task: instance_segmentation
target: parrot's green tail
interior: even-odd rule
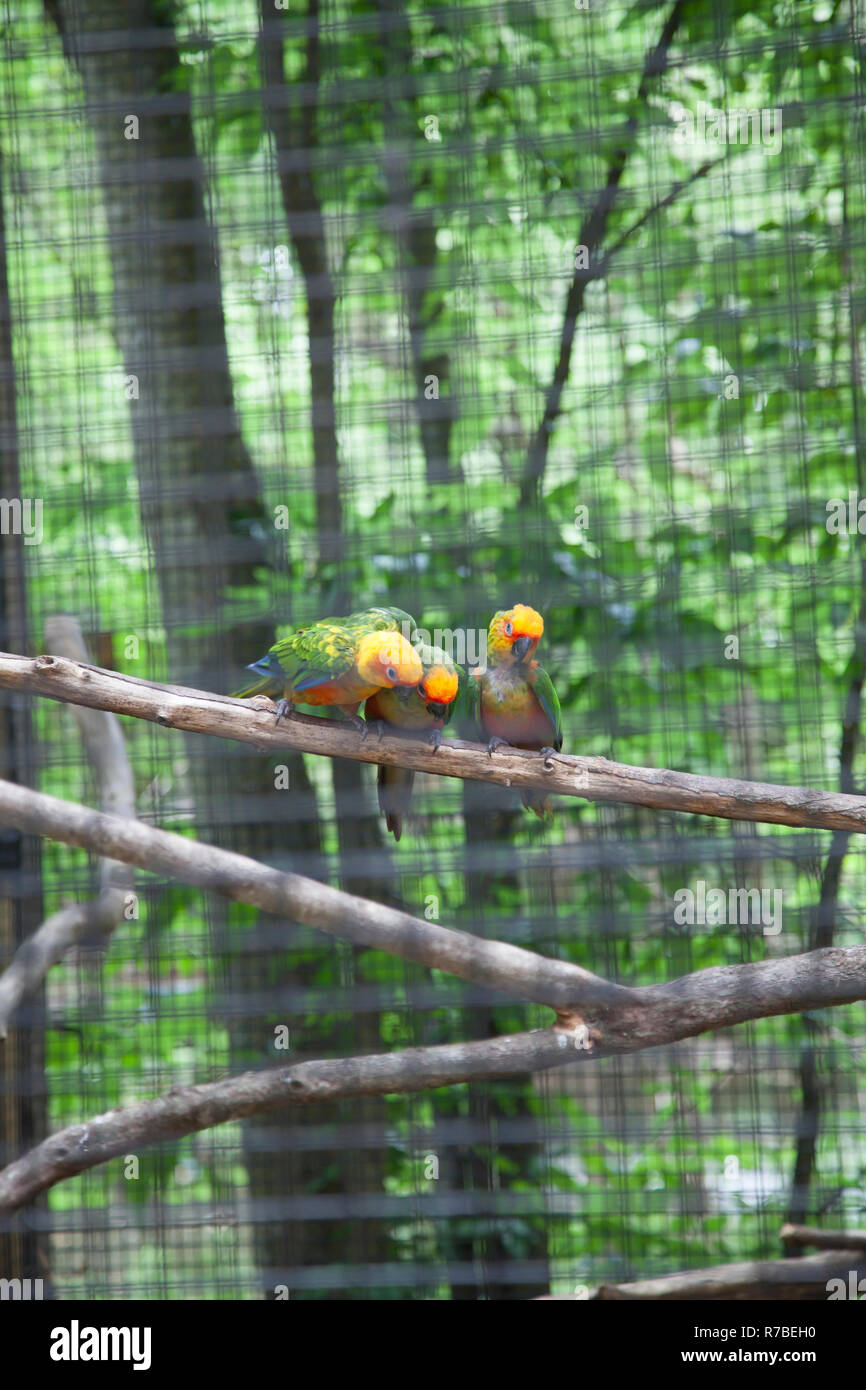
[[[272,695],[280,693],[282,687],[271,678],[264,678],[231,693],[233,698],[249,698],[261,694]]]
[[[377,782],[379,804],[380,810],[385,817],[387,829],[392,833],[398,842],[401,838],[403,826],[403,817],[407,815],[411,803],[414,780],[414,772],[400,767],[383,764],[379,766]]]
[[[521,800],[524,807],[543,820],[552,820],[554,815],[553,808],[548,794],[542,791],[529,788],[521,790]]]

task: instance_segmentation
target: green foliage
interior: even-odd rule
[[[205,37],[198,6],[176,8],[181,54],[170,89],[191,94],[197,143],[206,159],[236,406],[268,507],[290,506],[278,565],[228,597],[231,620],[284,626],[320,615],[337,588],[356,606],[397,603],[426,626],[483,628],[503,602],[529,601],[546,616],[542,658],[562,699],[565,749],[635,764],[835,788],[843,709],[862,667],[863,537],[827,531],[827,500],[861,489],[865,294],[862,55],[834,7],[772,0],[686,5],[672,64],[640,107],[635,92],[669,5],[508,4],[494,9],[409,5],[405,51],[385,44],[372,0],[338,0],[325,21],[315,171],[337,290],[337,377],[345,556],[325,573],[318,567],[305,290],[287,229],[258,98],[257,5],[209,4]],[[547,1218],[556,1286],[770,1253],[792,1172],[800,1020],[781,1018],[694,1049],[575,1068],[528,1093],[502,1084],[483,1155],[514,1207],[496,1227],[511,1257],[523,1258]],[[6,197],[16,208],[10,260],[26,493],[45,499],[46,541],[28,560],[33,632],[58,608],[75,612],[90,635],[112,634],[118,670],[170,681],[156,578],[150,569],[113,323],[111,266],[92,135],[81,116],[82,92],[35,0],[19,6],[24,57],[3,67],[10,94],[2,120]],[[492,887],[480,905],[469,890],[460,787],[431,777],[415,790],[418,819],[393,852],[394,890],[421,916],[433,896],[439,921],[556,954],[602,974],[644,986],[693,970],[803,950],[830,836],[652,815],[629,808],[562,806],[552,828],[517,818],[507,850],[490,843]],[[59,966],[49,988],[48,1070],[52,1126],[226,1071],[231,1020],[220,1014],[220,950],[241,952],[259,914],[233,905],[226,942],[217,943],[203,894],[140,876],[140,918],[122,924],[104,958]],[[465,997],[453,980],[375,952],[325,954],[291,940],[310,1000],[297,1016],[346,1039],[349,1014],[332,1003],[345,981],[381,990],[381,1048],[460,1040]],[[603,279],[589,282],[537,506],[520,503],[521,478],[558,354],[578,234],[634,115],[637,125],[605,246],[708,159],[726,158],[627,238]],[[126,1181],[119,1162],[53,1189],[54,1210],[212,1202],[246,1187],[235,1127],[140,1154],[141,1178]],[[431,218],[434,252],[423,300],[425,354],[447,356],[454,486],[428,487],[406,326],[406,252],[387,217],[392,198],[383,151],[402,150],[413,219]],[[431,1262],[431,1297],[444,1297],[442,1224],[423,1213],[420,1139],[476,1114],[468,1086],[428,1096],[388,1098],[388,1187],[419,1209],[388,1232],[399,1259]],[[822,1020],[822,1056],[835,1085],[817,1158],[817,1181],[844,1215],[865,1207],[862,1148],[836,1139],[863,1122],[862,1008]],[[142,815],[194,835],[193,774],[178,746],[127,720]],[[784,890],[782,935],[723,925],[681,929],[672,920],[675,891],[697,880]],[[783,111],[782,150],[675,140],[679,114],[700,104]],[[76,800],[94,799],[69,712],[43,701],[36,712],[45,790]],[[43,859],[46,910],[95,890],[95,869],[83,852],[48,844]],[[863,852],[852,845],[844,868],[836,942],[862,941]],[[520,1164],[495,1128],[532,1113],[553,1136]],[[212,1257],[241,1290],[252,1275],[248,1233],[232,1234],[230,1256],[212,1231]],[[287,16],[284,72],[299,101],[305,26],[295,9]],[[130,1284],[156,1277],[166,1252],[143,1233],[130,1263]],[[330,857],[337,842],[327,770],[309,758]],[[544,1025],[547,1011],[513,1005],[492,1013],[501,1032]],[[487,1217],[449,1222],[447,1241],[488,1238]],[[64,1297],[87,1292],[85,1276],[59,1269]],[[280,980],[286,953],[275,948],[270,984]],[[725,1182],[729,1157],[749,1181]],[[402,75],[388,111],[382,84]],[[188,637],[207,644],[204,618]]]

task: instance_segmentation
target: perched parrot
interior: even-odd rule
[[[283,694],[277,705],[277,723],[298,704],[335,707],[341,715],[366,732],[366,724],[356,714],[361,702],[383,688],[416,687],[423,676],[422,660],[399,630],[407,622],[414,632],[414,621],[402,610],[394,608],[372,608],[341,618],[326,618],[297,629],[291,635],[277,641],[264,658],[248,666],[260,679],[235,693],[239,699],[261,694]]]
[[[459,687],[461,671],[443,650],[420,642],[415,647],[424,671],[420,683],[414,688],[380,689],[366,700],[365,717],[369,726],[378,725],[380,734],[384,725],[426,734],[435,751],[442,741],[442,727],[450,721]],[[378,771],[378,794],[380,810],[385,817],[387,829],[392,832],[397,841],[401,839],[403,818],[409,811],[415,772],[398,766],[380,765]]]
[[[542,616],[531,608],[519,603],[509,610],[495,613],[489,627],[487,643],[487,669],[473,671],[467,684],[478,722],[488,740],[488,754],[504,745],[541,751],[546,757],[563,746],[560,704],[549,675],[533,658],[544,627]],[[527,788],[521,790],[522,804],[541,818],[553,815],[549,799],[543,791]]]

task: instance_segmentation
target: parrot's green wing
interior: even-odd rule
[[[461,670],[443,648],[433,646],[418,640],[414,645],[425,673],[435,666],[440,666],[449,671],[455,671],[460,675]]]
[[[557,751],[561,750],[563,739],[560,702],[550,677],[542,667],[537,666],[532,669],[529,679],[535,695],[550,722],[553,733],[551,744]]]
[[[393,629],[402,633],[407,624],[409,641],[416,630],[415,620],[404,610],[394,607],[374,607],[348,615],[347,619],[337,620],[341,624],[354,629],[360,627],[363,632]]]
[[[294,635],[275,644],[271,650],[294,690],[301,691],[338,678],[348,673],[355,665],[358,639],[350,628],[329,620],[316,623],[297,631]],[[370,629],[362,628],[361,635]]]
[[[408,624],[412,634],[416,631],[415,620],[404,610],[393,607],[373,607],[362,610],[358,610],[345,616],[327,616],[293,629],[287,633],[286,640],[291,640],[294,636],[318,627],[336,627],[363,633],[381,630],[393,630],[402,631],[403,624]]]
[[[417,626],[413,617],[404,610],[396,607],[389,607],[382,610],[387,614],[391,616],[395,623],[398,630],[402,632],[404,624],[408,624],[410,635],[415,633]]]
[[[460,672],[459,686],[454,715],[457,730],[462,738],[476,742],[483,739],[483,732],[481,726],[481,689],[479,681],[474,672],[464,672],[458,668]]]
[[[278,694],[289,684],[296,690],[308,689],[335,679],[349,671],[355,664],[358,644],[363,636],[372,631],[395,630],[405,634],[407,623],[409,639],[417,631],[414,619],[401,608],[375,607],[342,617],[327,617],[296,628],[284,629],[284,635],[277,640],[264,658],[250,665],[248,669],[255,672],[258,680],[233,693],[240,699],[261,693]]]
[[[458,726],[462,703],[466,697],[464,693],[469,678],[465,669],[456,663],[451,662],[458,678],[458,691],[454,701],[449,706],[444,721],[446,725],[450,723],[453,716],[457,714]]]

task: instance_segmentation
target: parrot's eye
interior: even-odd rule
[[[395,683],[397,682],[397,672],[393,666],[389,666],[386,670],[386,677],[391,681]]]
[[[506,623],[504,630],[507,637],[513,635],[513,622],[510,621]]]

